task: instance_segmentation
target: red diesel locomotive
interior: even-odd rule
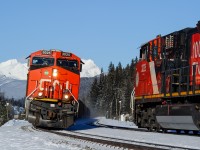
[[[178,131],[183,130],[187,132],[190,130],[196,132],[200,130],[200,20],[195,28],[186,28],[182,30],[174,32],[164,36],[158,36],[154,39],[142,45],[140,49],[140,59],[136,66],[134,89],[132,96],[132,107],[135,123],[140,127],[148,128],[150,130],[161,130],[165,131],[168,129],[174,129]]]
[[[35,126],[49,127],[60,128],[66,128],[73,125],[75,117],[78,113],[78,109],[79,105],[78,99],[80,80],[80,73],[82,69],[82,65],[83,63],[80,58],[75,55],[71,53],[65,52],[58,50],[40,50],[33,53],[28,57],[28,62],[29,70],[27,76],[27,87],[25,104],[26,116],[27,120]]]

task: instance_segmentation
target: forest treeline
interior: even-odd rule
[[[116,67],[112,62],[109,64],[108,71],[109,72],[105,73],[101,69],[101,73],[97,78],[96,76],[93,82],[89,93],[88,96],[83,98],[82,100],[85,105],[89,108],[90,112],[90,116],[97,116],[101,115],[105,116],[109,118],[117,118],[122,114],[129,114],[130,112],[130,101],[131,93],[133,89],[134,80],[135,66],[138,60],[137,57],[134,59],[132,59],[131,63],[126,65],[127,66],[123,68],[121,62],[120,64],[120,61]]]
[[[4,93],[2,92],[0,92],[0,126],[6,122],[14,117],[13,106],[24,107],[24,99],[26,98],[22,98],[18,100],[17,100],[13,98],[5,98]]]

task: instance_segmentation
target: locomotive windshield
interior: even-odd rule
[[[53,66],[54,64],[54,58],[50,58],[38,57],[34,57],[32,61],[32,65],[38,65],[49,66]]]
[[[74,72],[78,72],[78,64],[77,60],[73,60],[61,59],[57,59],[57,66],[58,66],[71,71]]]
[[[54,58],[50,58],[40,57],[33,57],[31,67],[31,69],[36,69],[46,67],[55,65],[54,64]]]

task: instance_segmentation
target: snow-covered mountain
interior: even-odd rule
[[[101,72],[99,68],[94,62],[93,60],[89,59],[88,60],[82,59],[82,60],[84,63],[83,68],[81,73],[81,77],[93,77],[99,75]]]
[[[22,80],[26,80],[27,76],[28,68],[26,64],[24,62],[24,64],[19,62],[15,59],[13,59],[0,63],[0,75],[4,75],[6,77],[14,79]]]
[[[26,87],[26,83],[28,68],[26,63],[21,63],[15,59],[14,59],[4,62],[0,63],[0,92],[3,92],[5,95],[5,97],[10,98],[19,99],[25,97]],[[81,60],[85,63],[83,66],[81,74],[81,81],[80,94],[80,98],[82,95],[86,95],[87,92],[86,87],[89,88],[93,80],[93,77],[99,75],[101,71],[100,70],[98,66],[90,59],[86,60],[85,59]]]
[[[0,63],[0,75],[4,75],[6,77],[19,80],[26,80],[27,78],[27,76],[28,68],[26,63],[21,63],[15,59],[12,59],[5,62]],[[87,60],[83,59],[82,61],[86,64],[83,65],[82,73],[81,71],[81,77],[93,77],[100,74],[101,71],[100,71],[99,67],[95,64],[93,60],[89,59]]]

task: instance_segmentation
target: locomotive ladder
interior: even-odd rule
[[[170,95],[171,97],[173,92],[178,92],[179,96],[181,96],[180,92],[187,92],[187,96],[188,95],[190,90],[192,90],[194,94],[195,92],[195,81],[196,69],[196,65],[191,66],[181,67],[179,68],[170,70],[170,89],[169,93],[170,91]],[[193,72],[192,81],[190,78],[190,67],[193,67]]]

